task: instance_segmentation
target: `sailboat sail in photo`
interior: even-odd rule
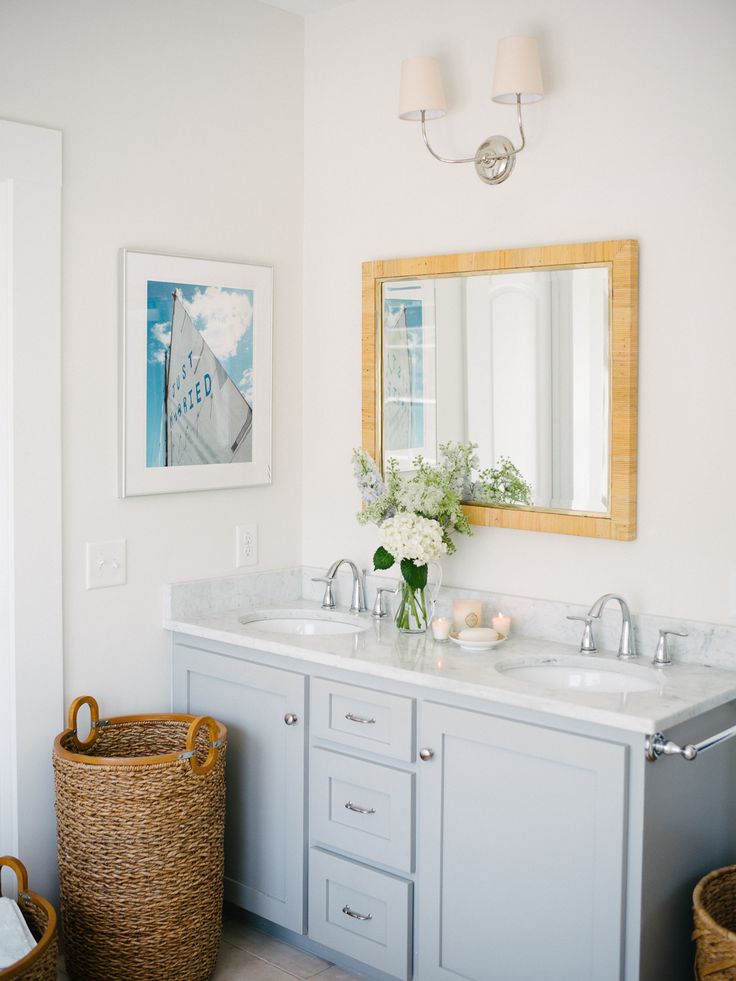
[[[253,408],[222,366],[201,334],[195,327],[180,297],[173,293],[172,326],[166,376],[166,466],[174,466],[252,462]]]

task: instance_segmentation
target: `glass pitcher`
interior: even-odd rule
[[[420,588],[414,587],[401,578],[398,589],[398,601],[394,621],[398,630],[404,633],[421,633],[426,631],[432,619],[437,597],[442,583],[442,568],[439,562],[432,560],[427,565],[436,571],[436,583],[432,586],[428,585]]]

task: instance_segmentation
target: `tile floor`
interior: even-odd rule
[[[223,933],[217,965],[212,981],[311,981],[358,981],[362,976],[348,972],[322,959],[279,941],[257,930],[226,912],[223,925]],[[61,958],[57,977],[58,981],[68,981]]]

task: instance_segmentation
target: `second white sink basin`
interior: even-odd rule
[[[654,690],[661,686],[662,680],[655,670],[632,664],[618,663],[594,657],[567,657],[533,658],[514,658],[499,662],[496,669],[506,677],[538,688],[593,693],[616,693],[639,692]]]
[[[346,614],[335,614],[325,611],[283,610],[275,610],[240,616],[240,623],[263,632],[293,636],[314,636],[356,634],[364,631],[368,628],[365,623]]]

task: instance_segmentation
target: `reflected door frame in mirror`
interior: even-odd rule
[[[626,541],[636,538],[638,317],[638,243],[633,239],[469,253],[368,261],[362,267],[362,444],[382,469],[383,453],[383,333],[382,329],[383,285],[386,281],[566,267],[583,267],[607,264],[610,271],[611,304],[610,309],[610,507],[607,514],[589,514],[536,507],[515,507],[469,504],[463,507],[471,523],[480,525]]]

